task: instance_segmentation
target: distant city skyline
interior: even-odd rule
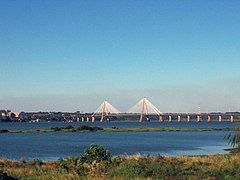
[[[19,1],[1,0],[0,5],[0,75],[1,79],[0,94],[0,109],[10,109],[14,111],[70,111],[93,112],[105,99],[121,111],[125,112],[143,97],[147,97],[162,112],[198,112],[200,107],[200,112],[217,112],[240,111],[240,10],[240,1],[234,0],[190,1],[186,0],[160,1],[149,1],[145,0],[137,1],[121,0],[83,1],[71,0],[33,1],[29,0]]]

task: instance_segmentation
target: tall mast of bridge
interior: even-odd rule
[[[101,114],[101,118],[100,122],[102,122],[104,120],[105,116],[108,116],[110,112],[111,113],[120,113],[120,111],[110,104],[108,101],[104,100],[103,102],[97,109],[92,116],[93,118],[94,116],[94,115],[102,113]]]
[[[162,114],[162,112],[155,106],[145,97],[143,98],[128,111],[130,113],[140,113],[140,117],[139,122],[142,122],[143,118],[144,115],[148,115],[155,114],[159,115],[159,119]]]

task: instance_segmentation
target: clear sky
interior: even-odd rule
[[[102,101],[106,99],[124,113],[140,99],[145,96],[163,112],[197,112],[200,105],[201,112],[220,111],[240,111],[240,0],[234,0],[136,0],[50,0],[0,0],[0,77],[1,81],[0,90],[0,109],[10,109],[14,111],[76,111],[91,112],[95,110]]]

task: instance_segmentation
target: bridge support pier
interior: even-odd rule
[[[231,115],[230,118],[230,122],[233,122],[234,120],[233,115]]]
[[[159,117],[159,122],[163,122],[163,119],[161,114]]]
[[[210,122],[211,121],[211,117],[212,116],[208,115],[207,120],[207,122]]]
[[[178,122],[181,122],[181,117],[182,116],[178,115]]]
[[[222,123],[222,116],[220,114],[218,118],[220,123],[221,121]]]
[[[143,116],[142,112],[140,116],[139,122],[142,122]]]
[[[196,122],[200,122],[200,116],[198,114],[197,117]]]
[[[169,122],[173,121],[172,120],[172,116],[169,116]]]
[[[190,115],[188,115],[187,118],[187,122],[190,122]]]

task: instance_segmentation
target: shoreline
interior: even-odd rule
[[[150,128],[121,128],[115,127],[109,128],[105,128],[93,126],[87,126],[85,124],[83,129],[82,127],[84,126],[79,126],[80,128],[81,129],[75,128],[61,127],[57,127],[45,129],[37,129],[17,130],[12,130],[0,129],[0,134],[3,133],[48,133],[67,132],[80,132],[84,133],[91,132],[137,132],[192,132],[197,131],[195,132],[204,131],[240,131],[240,127],[232,128],[185,128],[166,127]]]

